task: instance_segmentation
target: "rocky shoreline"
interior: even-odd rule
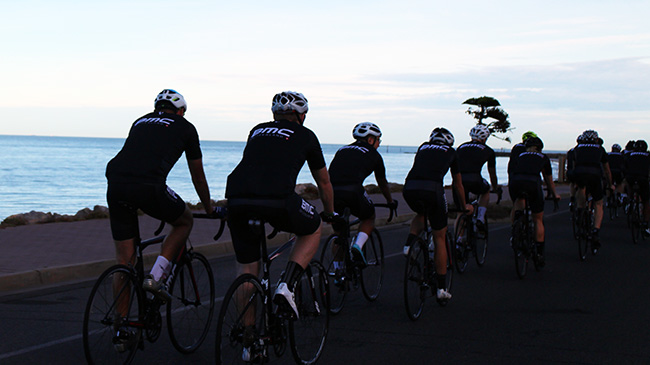
[[[3,220],[0,224],[0,228],[5,228],[26,225],[51,223],[80,221],[94,219],[105,219],[109,217],[107,206],[96,205],[93,209],[87,208],[82,209],[73,215],[64,215],[56,213],[35,211],[12,215]],[[313,183],[297,184],[295,191],[302,197],[307,200],[313,200],[319,197],[318,189]],[[379,188],[373,184],[364,186],[368,194],[380,193]],[[401,192],[403,184],[389,183],[392,192]],[[202,203],[194,205],[188,203],[191,210],[202,210]],[[217,206],[224,206],[227,200],[214,201],[213,199],[213,204]]]

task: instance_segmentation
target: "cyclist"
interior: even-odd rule
[[[540,176],[540,172],[543,177],[547,187],[552,192],[556,199],[560,199],[556,191],[552,176],[552,170],[549,158],[542,153],[543,143],[539,137],[531,137],[527,139],[525,144],[526,150],[517,157],[517,162],[513,169],[509,182],[509,193],[511,198],[514,202],[513,207],[515,211],[513,218],[513,223],[516,215],[521,214],[525,206],[525,202],[521,198],[525,192],[528,196],[529,202],[535,227],[535,241],[537,248],[539,265],[543,267],[545,263],[545,231],[543,222],[544,204],[544,198]]]
[[[297,238],[285,270],[282,274],[273,299],[284,310],[298,316],[293,290],[296,283],[318,249],[321,232],[321,219],[315,207],[294,192],[298,173],[306,161],[318,186],[326,217],[333,218],[333,192],[319,140],[311,130],[303,126],[308,108],[308,101],[301,93],[285,91],[274,95],[272,102],[273,121],[259,124],[250,131],[241,161],[227,178],[226,195],[228,202],[228,222],[240,273],[259,274],[260,252],[260,232],[250,229],[248,222],[252,218],[263,219],[279,230],[295,233]],[[245,346],[243,358],[257,355],[250,353],[249,347]]]
[[[648,223],[650,220],[650,206],[649,202],[650,194],[650,188],[648,180],[648,177],[650,173],[650,155],[647,150],[648,146],[646,140],[636,140],[634,147],[634,151],[629,153],[625,163],[625,179],[627,182],[628,189],[630,189],[636,184],[639,188],[639,193],[643,206],[643,217],[644,215],[643,230],[645,235],[650,235],[650,228],[648,228]]]
[[[198,134],[194,126],[184,118],[187,108],[186,102],[181,94],[171,89],[165,89],[156,96],[154,104],[154,111],[139,118],[132,125],[128,136],[120,152],[107,164],[106,175],[108,182],[107,197],[112,235],[115,241],[117,260],[119,264],[133,265],[135,258],[135,238],[139,235],[137,209],[151,216],[171,224],[172,228],[162,245],[161,252],[143,283],[143,288],[164,300],[168,300],[169,296],[163,284],[171,269],[171,261],[185,243],[192,229],[193,221],[191,212],[181,197],[165,184],[168,173],[184,152],[185,153],[191,177],[196,191],[206,212],[211,214],[212,210],[209,189],[204,172]],[[124,333],[117,331],[116,348],[124,339]],[[128,309],[124,308],[119,311],[125,313]]]
[[[570,185],[570,195],[569,208],[572,213],[575,209],[575,205],[576,185],[574,175],[575,162],[575,158],[574,151],[577,146],[583,142],[583,136],[581,133],[576,139],[576,145],[567,152],[567,171],[566,176],[568,181]]]
[[[512,170],[516,164],[517,157],[522,153],[526,151],[525,143],[527,139],[533,137],[538,137],[533,131],[528,131],[522,134],[522,142],[515,144],[511,150],[509,158],[508,167],[507,166],[508,175],[510,176]]]
[[[624,157],[621,151],[622,149],[620,145],[616,143],[612,145],[611,150],[608,154],[608,160],[612,177],[612,182],[616,187],[615,191],[619,193],[623,197],[622,193],[625,193],[623,180],[624,176],[623,175]],[[609,197],[613,192],[608,189],[607,194]]]
[[[596,252],[600,247],[599,233],[601,226],[603,215],[603,194],[602,173],[604,172],[608,187],[611,186],[611,174],[607,157],[607,153],[603,147],[597,143],[599,138],[597,132],[593,130],[587,130],[582,133],[581,142],[573,149],[574,166],[573,172],[576,185],[576,201],[579,209],[584,209],[586,206],[586,195],[590,193],[595,204],[594,226],[592,250]]]
[[[340,214],[346,207],[350,208],[350,212],[361,220],[358,235],[354,238],[350,249],[353,257],[357,262],[365,264],[366,262],[362,252],[362,248],[374,228],[375,212],[374,206],[362,185],[364,180],[373,172],[380,190],[388,204],[396,205],[392,198],[386,177],[385,166],[382,158],[377,149],[381,141],[382,132],[376,124],[368,122],[363,122],[356,125],[353,130],[353,137],[357,140],[353,143],[343,147],[337,151],[329,167],[329,173],[334,192],[334,207],[336,212]],[[339,261],[334,261],[334,269],[338,269],[341,265]]]
[[[472,213],[473,205],[466,204],[461,175],[459,170],[457,153],[452,146],[454,142],[454,138],[451,132],[444,128],[438,127],[432,131],[429,141],[424,143],[418,148],[413,165],[407,176],[403,191],[404,198],[411,209],[417,213],[411,222],[409,234],[404,249],[404,254],[408,255],[410,247],[424,228],[424,218],[428,215],[433,234],[435,245],[435,260],[438,288],[436,295],[438,299],[451,299],[451,294],[445,289],[446,265],[446,252],[445,237],[447,229],[447,202],[443,185],[443,179],[447,172],[451,169],[454,190],[460,202],[460,206]]]
[[[490,184],[481,176],[482,167],[486,163],[493,191],[497,191],[501,188],[499,187],[496,172],[496,158],[494,150],[485,144],[491,133],[488,127],[479,123],[471,129],[469,133],[471,140],[460,145],[457,149],[460,170],[462,178],[462,182],[465,193],[465,201],[468,201],[470,192],[479,196],[479,202],[477,218],[477,224],[478,228],[483,230],[485,227],[485,215],[489,201]]]

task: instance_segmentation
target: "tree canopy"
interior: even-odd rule
[[[468,99],[462,103],[477,107],[475,108],[470,107],[467,111],[473,118],[477,120],[477,124],[486,125],[492,134],[499,133],[506,133],[511,130],[508,113],[502,109],[501,105],[497,99],[487,96],[480,96],[482,97]],[[510,142],[510,138],[508,137],[503,138],[495,135],[496,138],[499,138]]]

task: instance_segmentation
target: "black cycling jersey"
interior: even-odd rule
[[[609,152],[608,155],[608,160],[610,169],[613,174],[622,172],[624,165],[624,158],[622,153],[620,152]]]
[[[585,174],[602,176],[601,164],[608,162],[608,158],[606,150],[601,146],[597,144],[579,144],[573,149],[574,167],[575,174]]]
[[[509,160],[507,168],[507,172],[509,176],[511,174],[514,167],[516,165],[517,159],[521,153],[525,152],[526,150],[525,143],[521,142],[513,146],[510,153]]]
[[[373,171],[376,179],[385,179],[386,175],[384,162],[378,151],[372,146],[365,141],[357,141],[349,145],[340,148],[336,153],[328,169],[331,183],[334,187],[348,185],[362,185],[364,181]]]
[[[326,166],[319,140],[311,130],[295,122],[281,120],[259,124],[251,130],[241,161],[228,177],[225,198],[241,197],[254,198],[287,198],[294,193],[297,177],[306,160],[311,171],[316,171]]]
[[[624,168],[626,177],[632,177],[644,179],[648,179],[650,171],[650,153],[646,152],[630,152],[625,162]]]
[[[540,174],[541,172],[544,176],[552,174],[552,170],[550,160],[545,154],[537,152],[522,152],[517,158],[517,162],[511,173],[510,179],[513,181],[524,181],[541,182]]]
[[[194,126],[183,117],[175,114],[159,112],[152,112],[140,118],[133,123],[128,136],[122,149],[108,164],[106,170],[106,176],[109,182],[134,183],[165,183],[168,173],[184,152],[188,160],[198,159],[202,157],[199,141],[198,134]]]
[[[451,146],[439,145],[429,142],[425,142],[419,147],[412,167],[407,176],[406,181],[415,180],[425,180],[435,182],[442,185],[444,177],[449,170],[454,174],[459,172],[458,159],[456,151]]]
[[[459,169],[463,177],[464,181],[469,179],[476,180],[480,180],[482,167],[487,162],[489,168],[494,168],[496,165],[496,158],[494,150],[483,143],[471,141],[462,144],[458,147],[457,152],[459,163]]]

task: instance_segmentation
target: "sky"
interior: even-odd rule
[[[352,127],[361,121],[371,121],[381,126],[383,145],[420,145],[437,125],[449,128],[459,142],[466,141],[474,120],[467,113],[466,99],[487,95],[499,100],[514,129],[509,135],[516,143],[524,131],[533,130],[543,139],[547,149],[566,150],[574,145],[576,136],[586,129],[596,129],[608,146],[631,139],[650,138],[650,25],[650,1],[553,0],[537,1],[401,1],[331,0],[324,2],[114,0],[110,1],[1,1],[3,17],[0,27],[0,82],[2,86],[0,134],[27,135],[108,137],[125,138],[134,119],[152,110],[154,98],[165,87],[182,92],[189,106],[186,116],[197,128],[202,140],[244,141],[254,124],[272,119],[270,107],[273,94],[286,90],[300,91],[308,98],[310,108],[305,125],[315,132],[322,143],[350,144]],[[487,143],[495,148],[511,148],[512,144],[491,137]]]

